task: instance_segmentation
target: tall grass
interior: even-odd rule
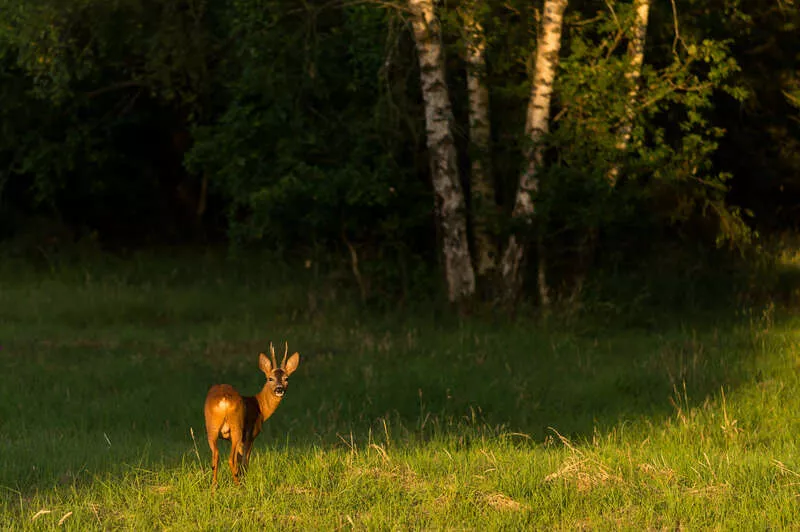
[[[267,261],[248,266],[211,257],[139,258],[121,264],[110,260],[33,269],[29,263],[5,263],[0,272],[0,528],[228,528],[497,528],[790,527],[800,522],[800,356],[797,318],[772,306],[735,309],[713,316],[676,315],[636,328],[605,320],[539,321],[526,317],[487,316],[461,319],[443,313],[436,303],[380,312],[351,303],[336,285]],[[202,418],[202,401],[210,383],[227,382],[250,394],[264,383],[256,363],[258,351],[285,339],[303,358],[285,399],[256,442],[252,463],[241,487],[233,486],[227,468],[220,471],[221,488],[211,498],[209,459]]]

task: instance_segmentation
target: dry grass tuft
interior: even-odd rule
[[[667,482],[671,482],[675,481],[677,476],[674,470],[666,466],[660,466],[649,463],[641,463],[637,468],[654,480],[663,480]]]
[[[596,459],[573,455],[567,459],[559,470],[546,476],[544,480],[550,482],[559,479],[574,483],[579,491],[587,491],[596,487],[612,484],[622,483],[622,478],[618,475],[611,473],[608,468]]]
[[[67,519],[73,515],[73,511],[69,511],[63,515],[58,522],[58,526],[61,526]]]
[[[551,429],[572,454],[566,459],[561,468],[545,477],[545,482],[551,482],[558,479],[574,483],[579,491],[586,491],[599,486],[621,483],[623,479],[618,475],[613,473],[598,459],[588,455],[576,447],[566,438],[553,429]]]
[[[289,485],[280,488],[281,492],[292,495],[298,495],[312,497],[316,497],[320,496],[320,490],[314,489],[308,487],[302,486]]]
[[[483,502],[495,510],[500,511],[522,511],[530,509],[526,504],[521,503],[503,494],[498,492],[499,493],[483,494]]]
[[[401,486],[406,490],[418,488],[423,484],[416,472],[405,464],[404,466],[397,465],[385,468],[379,467],[367,467],[369,468],[353,467],[350,470],[350,474],[354,477],[366,477],[378,480],[388,481],[395,485]]]
[[[718,484],[711,484],[704,486],[693,487],[686,490],[686,493],[694,496],[712,498],[729,491],[730,487],[729,483],[720,483]]]
[[[778,460],[773,459],[772,461],[774,465],[778,470],[782,476],[787,476],[795,478],[800,478],[800,473],[796,472],[788,467],[782,462]]]

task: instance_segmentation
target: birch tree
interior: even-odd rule
[[[489,149],[491,135],[489,111],[489,91],[485,82],[486,68],[486,36],[483,27],[478,18],[480,14],[478,10],[479,0],[467,0],[460,12],[464,35],[469,106],[469,127],[471,171],[470,175],[475,263],[478,277],[486,277],[496,268],[496,242],[490,233],[489,211],[496,206],[490,163],[490,154]]]
[[[533,196],[538,190],[539,184],[538,173],[543,161],[543,151],[542,140],[549,130],[551,100],[556,69],[558,64],[564,13],[569,0],[545,0],[543,12],[541,34],[536,50],[535,69],[526,118],[525,133],[529,143],[526,155],[527,164],[520,177],[516,198],[512,213],[512,218],[530,224],[534,213],[534,201]],[[501,271],[506,298],[512,301],[521,285],[521,267],[525,254],[524,243],[513,233],[509,238],[501,263]],[[543,307],[548,307],[550,302],[546,276],[544,253],[540,243],[538,282],[540,301]]]
[[[630,39],[628,43],[627,53],[629,61],[628,69],[625,75],[628,88],[628,94],[624,114],[624,118],[618,132],[619,139],[617,145],[617,149],[622,152],[626,151],[631,137],[635,115],[635,107],[639,89],[639,83],[644,57],[644,53],[649,14],[650,0],[634,0],[634,16]],[[619,167],[616,163],[609,172],[608,176],[611,187],[615,186],[619,173]]]
[[[437,215],[441,230],[443,258],[450,302],[461,300],[473,295],[475,290],[475,277],[468,246],[464,195],[459,179],[456,150],[451,128],[452,110],[445,75],[445,68],[440,26],[434,12],[433,0],[408,0],[411,22],[416,45],[420,69],[421,90],[424,102],[427,143],[429,154],[432,181],[436,197]]]

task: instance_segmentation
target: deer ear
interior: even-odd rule
[[[259,353],[259,367],[265,374],[269,374],[272,370],[272,364],[271,360],[267,357],[265,353]]]
[[[299,353],[295,352],[286,362],[285,366],[283,368],[287,376],[292,374],[297,368],[299,364],[300,360]]]

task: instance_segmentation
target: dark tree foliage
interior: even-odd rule
[[[37,232],[38,220],[47,219],[70,239],[95,238],[104,246],[223,240],[236,247],[265,247],[301,258],[339,257],[361,273],[365,293],[391,293],[419,279],[414,272],[436,265],[437,246],[415,49],[401,4],[278,0],[0,0],[0,239]],[[687,242],[711,249],[721,244],[746,245],[759,232],[795,229],[800,183],[800,79],[798,64],[800,10],[789,1],[725,0],[653,3],[635,122],[628,150],[617,150],[616,134],[625,114],[626,43],[632,18],[630,2],[570,2],[555,89],[553,116],[535,228],[555,262],[556,284],[584,274],[593,260],[642,256],[660,242]],[[487,3],[479,12],[488,42],[486,79],[491,99],[491,164],[498,206],[490,215],[497,242],[514,229],[508,219],[526,149],[523,131],[541,5],[514,0]],[[447,56],[448,79],[456,118],[454,134],[464,164],[469,160],[463,35],[456,2],[440,6]],[[611,166],[621,168],[620,184],[609,188],[607,176]]]
[[[381,240],[381,247],[403,246],[409,238],[429,240],[429,214],[424,206],[430,190],[419,170],[426,166],[418,153],[422,128],[412,116],[418,111],[412,78],[413,50],[397,14],[370,6],[312,11],[287,7],[287,2],[238,2],[225,18],[226,32],[233,36],[220,89],[226,103],[209,121],[199,122],[193,131],[196,143],[188,155],[189,169],[209,173],[228,202],[232,238],[239,243],[257,238],[269,246],[292,247]]]
[[[183,168],[183,156],[191,144],[187,122],[202,111],[212,90],[207,72],[215,54],[205,2],[164,2],[129,0],[110,2],[87,0],[76,2],[3,2],[0,35],[2,60],[3,128],[0,146],[3,216],[21,225],[31,213],[41,213],[78,230],[100,232],[104,237],[134,239],[156,234],[178,239],[196,229],[193,213],[197,186]]]

